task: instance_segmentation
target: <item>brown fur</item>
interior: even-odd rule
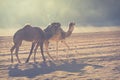
[[[58,42],[60,41],[65,44],[68,48],[69,49],[70,49],[66,42],[65,43],[65,38],[69,37],[72,33],[73,32],[75,23],[71,22],[69,25],[69,28],[67,32],[64,31],[61,27],[60,23],[53,23],[47,27],[44,31],[45,31],[45,36],[47,37],[45,41],[45,47],[47,51],[47,54],[53,59],[50,55],[48,51],[49,42],[52,41],[56,41],[57,48],[56,46],[57,54],[58,52]],[[35,54],[36,54],[37,46],[36,46],[35,50]],[[56,24],[57,25],[52,25],[52,24]],[[50,36],[49,37],[49,35],[50,35]]]
[[[28,62],[30,57],[31,56],[32,52],[33,49],[36,44],[39,44],[41,48],[41,53],[43,57],[44,61],[45,59],[43,53],[43,44],[45,39],[44,32],[42,31],[43,30],[37,27],[33,27],[30,25],[25,25],[22,29],[18,30],[14,35],[13,40],[14,44],[12,48],[11,49],[11,62],[13,62],[13,53],[14,49],[16,49],[15,53],[18,61],[20,64],[20,61],[18,55],[19,48],[21,45],[23,40],[32,42],[31,50],[29,56],[29,57],[28,57],[26,62]]]

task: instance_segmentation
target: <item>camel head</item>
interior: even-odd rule
[[[72,21],[69,25],[69,31],[71,31],[71,33],[74,29],[75,23],[73,22]]]

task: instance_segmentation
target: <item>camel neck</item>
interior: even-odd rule
[[[66,37],[69,37],[72,33],[74,29],[74,26],[69,26],[69,28],[67,32],[66,33]]]

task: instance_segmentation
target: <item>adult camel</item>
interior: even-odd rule
[[[18,30],[14,35],[13,40],[14,45],[13,46],[10,50],[11,52],[11,61],[13,64],[13,52],[15,49],[15,54],[19,63],[21,63],[21,62],[18,56],[19,47],[21,46],[23,40],[32,42],[32,44],[31,48],[30,53],[26,61],[27,62],[28,62],[33,50],[35,46],[35,45],[39,45],[40,47],[41,52],[43,60],[46,61],[45,57],[43,53],[43,44],[45,40],[45,37],[44,32],[41,28],[35,27],[30,26],[32,25],[25,25],[22,29]]]

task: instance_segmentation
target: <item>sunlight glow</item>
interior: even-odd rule
[[[115,26],[111,27],[101,27],[87,26],[88,27],[80,26],[75,26],[73,33],[85,33],[94,32],[98,32],[111,31],[120,31],[120,28],[118,27],[113,27]],[[16,31],[20,29],[21,28],[15,28],[7,29],[9,28],[5,29],[0,29],[0,36],[13,36]],[[68,26],[61,26],[65,32],[66,31],[68,30]],[[43,29],[46,27],[42,28]]]

